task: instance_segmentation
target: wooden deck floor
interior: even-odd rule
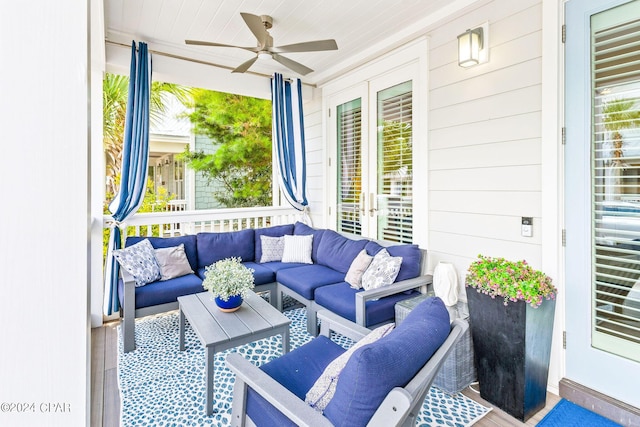
[[[91,427],[118,427],[120,418],[120,399],[117,381],[117,328],[118,322],[112,322],[99,328],[92,329],[92,367],[91,390],[92,394],[91,407]],[[536,414],[524,424],[499,409],[495,408],[474,426],[479,427],[502,427],[525,426],[535,426],[560,399],[557,395],[547,393],[547,404],[545,408]],[[485,401],[475,392],[468,388],[462,392],[468,397],[490,408],[492,405]]]

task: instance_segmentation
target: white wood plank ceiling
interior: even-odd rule
[[[104,0],[106,41],[130,45],[132,40],[147,42],[151,50],[223,65],[233,68],[254,56],[253,52],[232,48],[197,46],[187,46],[183,40],[189,39],[252,47],[256,45],[255,38],[241,17],[240,12],[273,16],[273,27],[270,32],[276,46],[322,39],[336,39],[338,51],[291,53],[283,55],[316,70],[303,78],[306,82],[315,83],[350,66],[358,58],[373,54],[391,43],[400,44],[425,33],[425,25],[458,11],[474,3],[472,0],[227,0]],[[290,75],[295,75],[272,60],[265,63],[258,61],[249,70],[269,75],[275,71]]]

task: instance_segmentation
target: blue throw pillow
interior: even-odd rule
[[[333,424],[346,427],[366,425],[386,396],[395,386],[404,387],[426,363],[446,339],[450,331],[449,314],[443,302],[436,296],[424,301],[408,314],[405,320],[388,335],[357,350],[349,359],[339,378],[334,396],[325,409],[324,414]]]

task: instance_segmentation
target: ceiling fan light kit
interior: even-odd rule
[[[248,13],[240,13],[246,24],[257,39],[257,47],[244,47],[205,41],[191,40],[185,40],[185,44],[194,45],[220,47],[232,47],[250,51],[256,54],[254,57],[235,68],[232,72],[237,73],[245,73],[258,59],[263,60],[272,59],[283,65],[293,71],[301,75],[306,75],[314,70],[279,54],[282,53],[293,53],[338,50],[337,44],[334,39],[312,41],[292,44],[283,46],[273,46],[273,39],[268,31],[273,25],[273,20],[271,16],[265,15],[258,16]]]

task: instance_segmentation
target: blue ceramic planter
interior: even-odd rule
[[[218,297],[215,297],[215,301],[220,310],[224,312],[231,312],[235,311],[239,309],[243,301],[242,295],[236,295],[229,297],[228,301],[225,301]]]

